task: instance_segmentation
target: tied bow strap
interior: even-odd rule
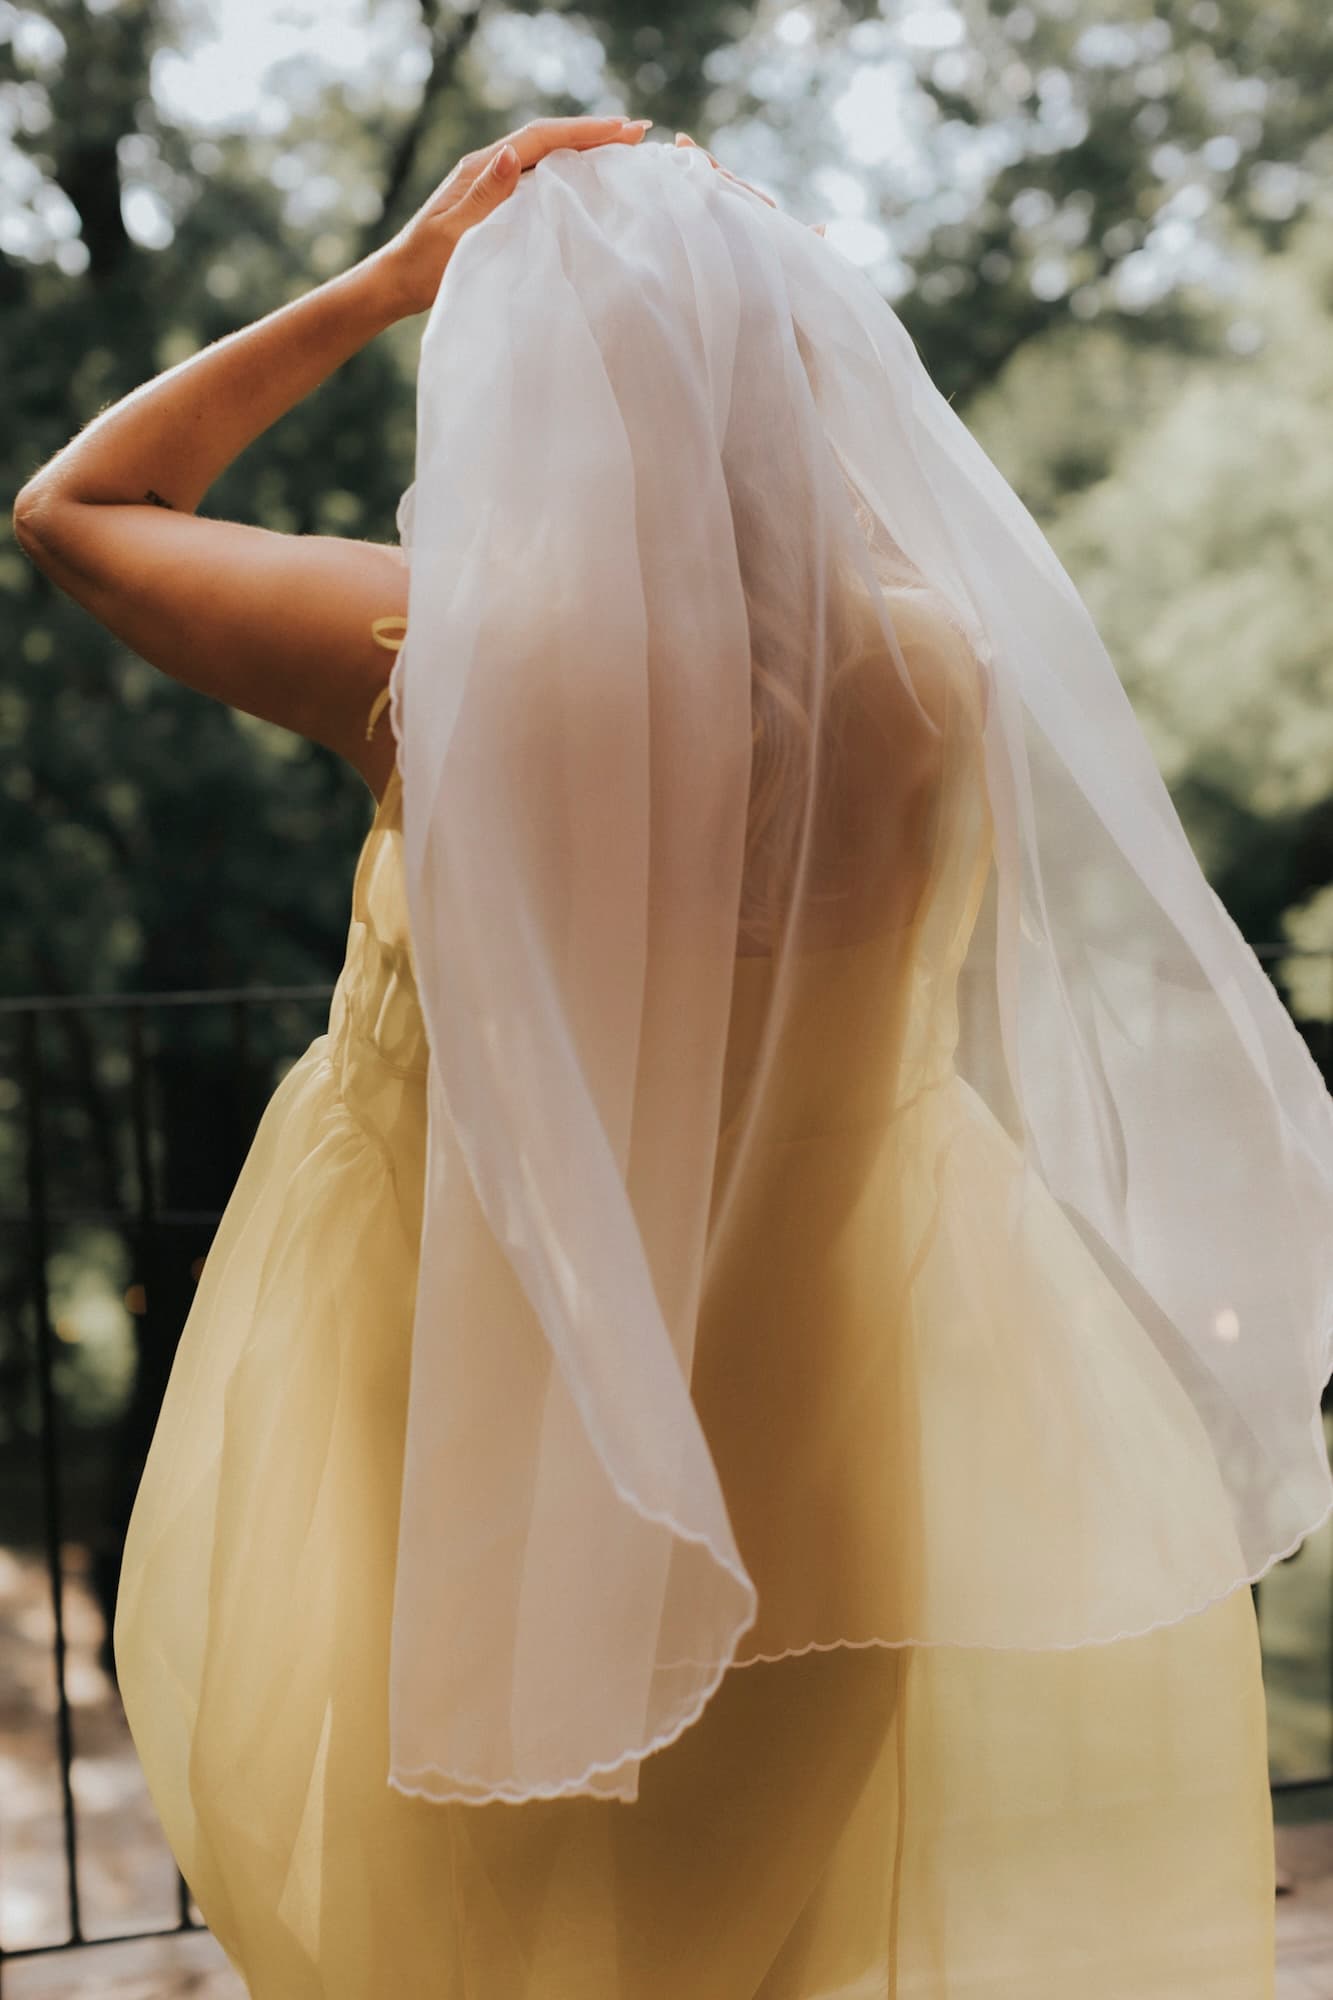
[[[372,635],[376,643],[389,650],[397,652],[402,646],[406,630],[407,619],[401,615],[392,615],[378,618],[372,622]],[[366,741],[372,740],[377,721],[391,695],[388,682],[376,697],[370,711],[366,731]],[[385,635],[389,627],[401,628],[396,637]]]

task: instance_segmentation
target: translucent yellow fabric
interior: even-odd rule
[[[1044,1501],[1050,1541],[1030,1554],[1032,1604],[1065,1602],[1077,1627],[1080,1557],[1133,1606],[1146,1524],[1082,1469],[1078,1367],[1042,1388],[1035,1363],[1054,1353],[1062,1273],[1089,1287],[1070,1228],[1052,1205],[1011,1233],[1003,1138],[951,1074],[947,991],[923,1013],[920,961],[873,940],[812,956],[786,1022],[775,1108],[711,1274],[692,1386],[743,1557],[758,1586],[761,1616],[698,1722],[643,1762],[638,1798],[436,1804],[387,1784],[389,1643],[422,1192],[427,1057],[403,892],[400,776],[393,772],[356,868],[348,949],[327,1026],[275,1091],[216,1235],[180,1345],[128,1531],[114,1634],[122,1697],[154,1801],[182,1872],[254,2000],[1025,2000],[1260,2000],[1273,1993],[1273,1847],[1259,1646],[1249,1590],[1138,1638],[1052,1651],[866,1644],[775,1660],[784,1627],[819,1629],[820,1604],[783,1604],[795,1578],[826,1593],[831,1630],[953,1619],[1024,1580],[1014,1546]],[[1159,1425],[1159,1561],[1168,1573],[1173,1510],[1207,1506],[1180,1399],[1153,1376],[1106,1290],[1096,1407]],[[896,1117],[867,1078],[839,1079],[839,1038],[871,998],[907,1028],[881,1080],[901,1090],[905,1049],[936,1047]],[[959,814],[960,843],[933,885],[945,937],[961,938],[986,854],[984,819]],[[766,960],[737,961],[722,1130],[753,1058]],[[987,1287],[987,1325],[1005,1365],[973,1382],[950,1350],[968,1284]],[[1024,1409],[1062,1398],[1064,1461],[1023,1454]],[[803,1434],[845,1437],[838,1463],[804,1462]],[[847,1422],[806,1424],[811,1399],[844,1399]],[[887,1343],[911,1268],[915,1322]]]

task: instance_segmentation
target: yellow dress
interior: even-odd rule
[[[394,770],[355,869],[346,958],[323,1032],[273,1093],[215,1237],[182,1335],[128,1530],[113,1639],[124,1707],[167,1839],[207,1921],[256,2000],[1239,2000],[1270,2000],[1274,1981],[1273,1838],[1258,1635],[1250,1592],[1242,1587],[1183,1621],[1107,1645],[1028,1652],[934,1645],[832,1647],[733,1667],[695,1725],[643,1763],[639,1798],[436,1805],[387,1785],[389,1639],[424,1158],[427,1048],[416,994],[403,879],[400,777]],[[841,1544],[865,1554],[877,1618],[898,1589],[930,1595],[929,1556],[891,1490],[930,1444],[907,1434],[873,1506],[860,1481],[799,1463],[801,1399],[829,1392],[793,1331],[786,1371],[783,1326],[818,1308],[843,1395],[883,1363],[855,1364],[855,1329],[890,1317],[885,1258],[867,1205],[839,1201],[837,1175],[793,1168],[735,1234],[700,1331],[694,1389],[762,1611],[747,1647],[762,1655],[766,1572],[778,1577],[784,1537],[801,1532],[792,1494],[820,1481],[832,1578]],[[785,1159],[846,1139],[864,1099],[833,1102],[838,1009],[862,1005],[875,945],[822,953],[782,1055]],[[723,1118],[752,1052],[763,961],[738,959]],[[765,1366],[739,1382],[722,1336],[752,1288],[763,1287]],[[835,1292],[783,1257],[797,1215],[838,1235]],[[1011,1334],[1020,1353],[1028,1300],[1014,1297]],[[810,1214],[817,1187],[830,1189],[828,1215]],[[979,1533],[975,1589],[988,1588]]]

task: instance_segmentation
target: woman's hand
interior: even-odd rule
[[[463,233],[497,208],[517,184],[521,174],[550,152],[565,148],[582,150],[609,143],[637,144],[653,120],[576,116],[536,119],[478,151],[464,155],[443,182],[379,255],[401,289],[405,315],[429,309],[435,298],[445,269]]]
[[[770,206],[777,207],[777,203],[768,195],[723,167],[715,156],[703,149],[687,134],[679,132],[675,135],[675,143],[677,147],[689,146],[702,151],[716,169],[735,184],[746,188]],[[825,234],[826,224],[822,222],[810,225],[822,238]]]

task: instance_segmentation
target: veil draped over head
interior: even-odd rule
[[[421,345],[415,478],[399,510],[411,566],[406,639],[391,675],[414,961],[429,1044],[429,1137],[391,1642],[391,1784],[438,1801],[637,1795],[640,1764],[697,1719],[728,1667],[836,1644],[1058,1649],[1111,1641],[1194,1613],[1288,1553],[1333,1505],[1319,1396],[1333,1363],[1333,1103],[1278,995],[1203,876],[1091,616],[1038,526],[932,383],[895,311],[830,244],[714,170],[702,152],[650,144],[551,154],[456,250]]]

